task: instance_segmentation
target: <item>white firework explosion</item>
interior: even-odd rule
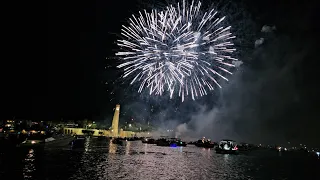
[[[118,45],[122,51],[116,53],[116,55],[122,57],[122,63],[116,67],[124,69],[124,79],[128,76],[132,78],[131,84],[138,81],[141,83],[138,92],[142,92],[143,89],[148,89],[151,95],[161,95],[166,91],[170,91],[170,98],[172,98],[175,91],[179,91],[179,95],[183,102],[186,95],[191,95],[193,100],[198,96],[205,95],[216,87],[222,88],[217,79],[229,80],[224,76],[232,73],[230,68],[234,67],[233,62],[238,59],[232,57],[232,53],[236,50],[232,41],[236,37],[230,32],[231,26],[223,27],[225,17],[220,18],[216,17],[218,12],[211,8],[210,11],[201,11],[201,1],[196,2],[192,1],[188,6],[184,0],[181,5],[178,2],[176,6],[171,5],[167,7],[162,11],[152,10],[151,14],[145,11],[140,13],[137,18],[134,14],[129,20],[129,26],[123,26],[121,34],[124,38],[118,41]]]

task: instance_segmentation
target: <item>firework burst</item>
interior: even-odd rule
[[[116,67],[124,69],[123,78],[131,78],[131,84],[139,82],[138,92],[142,92],[145,89],[149,90],[150,95],[161,95],[167,90],[170,94],[171,99],[176,92],[184,101],[185,96],[190,95],[193,100],[198,96],[207,95],[208,91],[212,91],[216,87],[221,88],[220,79],[228,80],[225,76],[232,74],[233,62],[238,59],[232,57],[232,53],[236,50],[232,41],[235,38],[230,31],[232,26],[225,26],[224,17],[217,17],[217,12],[213,9],[204,12],[201,8],[201,2],[199,1],[188,4],[183,0],[181,4],[167,6],[163,11],[152,10],[149,14],[146,10],[139,12],[139,16],[132,15],[129,19],[129,26],[123,26],[121,34],[124,38],[116,42],[121,50],[115,54],[121,57],[122,63]]]

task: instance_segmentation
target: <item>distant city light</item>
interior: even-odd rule
[[[132,127],[131,123],[130,125],[129,123],[129,127]]]

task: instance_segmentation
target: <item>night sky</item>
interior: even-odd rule
[[[229,21],[237,29],[235,33],[239,36],[238,48],[240,52],[238,56],[244,63],[225,89],[195,101],[187,100],[184,104],[177,100],[168,100],[168,97],[149,97],[144,94],[138,94],[136,89],[120,79],[121,72],[114,67],[119,63],[114,55],[117,50],[115,42],[120,32],[121,25],[126,23],[129,16],[142,8],[147,8],[158,6],[146,1],[121,0],[113,1],[101,1],[79,4],[58,4],[58,2],[48,2],[48,57],[43,57],[43,64],[36,64],[28,65],[28,69],[9,76],[4,83],[7,90],[1,101],[5,106],[2,115],[4,119],[14,117],[18,118],[39,120],[80,119],[88,118],[98,121],[109,121],[113,114],[112,110],[116,103],[121,103],[122,121],[131,117],[143,122],[148,120],[165,124],[186,122],[189,127],[195,127],[197,131],[210,132],[214,131],[221,135],[230,134],[241,139],[248,139],[253,136],[263,140],[276,139],[291,140],[314,139],[319,128],[319,100],[318,70],[317,41],[319,29],[318,18],[316,11],[316,4],[288,0],[284,1],[273,0],[269,1],[220,1],[218,10],[224,8],[230,16]],[[276,31],[269,33],[261,33],[262,25],[276,26]],[[255,48],[255,40],[263,37],[266,41],[260,46]],[[198,127],[202,120],[207,128]],[[225,128],[224,132],[217,131],[218,126],[220,130]]]

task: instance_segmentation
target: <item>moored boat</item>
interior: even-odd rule
[[[195,145],[195,146],[199,147],[208,148],[214,148],[216,144],[216,143],[213,142],[209,139],[201,138],[203,139],[201,139],[194,143]]]
[[[167,139],[169,138],[161,138],[157,140],[156,141],[157,146],[163,146],[178,147],[185,147],[187,144],[183,141],[181,139],[173,138]]]
[[[123,144],[123,140],[120,138],[114,138],[110,141],[114,144],[117,144],[122,145]]]
[[[180,139],[175,139],[171,142],[176,143],[176,146],[183,147],[188,146],[186,145],[188,144]]]
[[[149,137],[145,137],[147,138],[142,139],[142,143],[152,144],[156,144],[156,143],[155,139]]]
[[[159,146],[170,146],[170,141],[168,139],[164,138],[161,138],[156,140],[156,145]]]
[[[223,154],[238,154],[239,152],[236,142],[232,140],[228,140],[224,139],[226,140],[221,140],[215,150],[216,150],[216,153]]]

